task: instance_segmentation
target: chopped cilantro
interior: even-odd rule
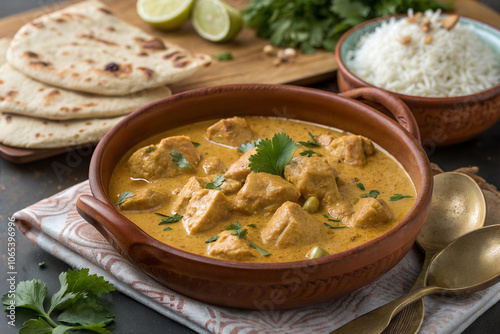
[[[368,197],[377,198],[380,193],[378,190],[370,190],[370,192],[365,194],[361,194],[360,197],[364,198]]]
[[[309,131],[308,134],[310,137],[312,139],[305,142],[303,141],[299,141],[298,144],[303,146],[312,148],[313,147],[320,147],[320,145],[317,140],[316,140],[314,135],[312,135]]]
[[[211,182],[207,183],[206,188],[208,189],[217,190],[221,190],[221,187],[223,183],[225,180],[225,176],[222,174],[217,176],[213,179],[213,182]]]
[[[404,198],[410,198],[413,196],[398,194],[394,194],[394,195],[390,197],[389,201],[396,201],[400,200]]]
[[[125,191],[126,192],[122,192],[118,197],[118,201],[117,199],[116,205],[119,206],[124,203],[126,199],[132,197],[136,196],[137,195],[131,192]]]
[[[266,256],[272,255],[271,254],[271,253],[262,248],[253,242],[249,240],[245,239],[250,243],[250,245],[261,253],[261,255]]]
[[[339,229],[347,227],[348,226],[342,225],[334,225],[336,226],[326,223],[326,222],[323,224],[331,229]]]
[[[175,223],[179,221],[183,218],[183,216],[176,213],[174,215],[170,216],[160,213],[155,212],[155,214],[160,216],[163,217],[164,217],[158,225],[162,225],[166,224]]]
[[[261,139],[257,139],[256,141],[253,141],[240,145],[239,149],[238,149],[240,153],[245,153],[250,150],[254,148],[260,143]]]
[[[248,224],[247,226],[255,228],[257,227],[256,224]]]
[[[216,235],[215,236],[210,238],[205,241],[205,243],[211,243],[217,241],[219,237],[220,236]]]
[[[251,246],[260,252],[262,256],[267,256],[271,255],[271,253],[265,250],[256,244],[246,238],[248,231],[246,228],[244,229],[241,228],[241,224],[238,222],[234,223],[236,224],[229,224],[231,225],[225,227],[225,230],[230,230],[234,231],[230,234],[235,235],[237,235],[239,239],[243,239],[250,243]]]
[[[171,160],[175,162],[180,168],[190,169],[192,168],[189,163],[186,159],[183,154],[174,150],[169,154],[172,156]]]
[[[250,169],[255,172],[265,172],[279,176],[283,176],[285,166],[291,161],[296,150],[295,142],[285,133],[281,132],[274,135],[272,139],[267,138],[261,141],[257,146],[257,153],[249,157],[250,164],[249,165]]]
[[[145,150],[146,153],[150,153],[156,148],[153,146],[148,146]]]
[[[173,229],[171,227],[167,227],[162,230],[164,231],[169,231]]]
[[[357,183],[356,184],[356,185],[360,190],[364,191],[366,190],[363,184],[359,182]]]
[[[321,157],[323,155],[320,152],[316,152],[309,149],[307,149],[301,152],[300,153],[301,157],[302,156],[312,157],[313,154],[315,154]]]
[[[191,142],[195,148],[200,146],[200,143],[192,141]]]

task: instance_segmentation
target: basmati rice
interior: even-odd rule
[[[447,97],[469,95],[490,88],[500,81],[500,56],[472,32],[468,26],[459,23],[453,28],[449,30],[440,27],[440,11],[434,12],[429,10],[424,13],[423,18],[427,18],[431,21],[429,33],[424,33],[419,25],[403,19],[392,18],[388,21],[383,22],[375,31],[362,37],[356,48],[347,55],[347,67],[360,78],[375,86],[391,91],[407,95],[431,97]],[[426,44],[427,37],[432,35],[432,40]],[[404,45],[408,40],[407,36],[411,36],[410,42]],[[409,10],[409,17],[413,16],[413,12]]]

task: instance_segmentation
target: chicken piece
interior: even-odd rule
[[[232,235],[230,231],[224,231],[219,234],[217,240],[209,245],[207,252],[209,255],[229,260],[242,261],[255,256],[253,248],[252,248],[247,240],[241,239],[236,235]]]
[[[343,200],[339,200],[336,198],[332,200],[326,195],[324,199],[325,203],[325,206],[329,214],[333,219],[337,219],[342,220],[350,216],[354,213],[353,206],[350,202]]]
[[[226,171],[222,162],[218,157],[213,157],[213,156],[205,159],[203,163],[203,171],[204,169],[206,175],[217,174],[222,174]]]
[[[244,185],[237,194],[235,200],[235,209],[248,214],[254,214],[261,211],[268,212],[273,212],[281,206],[285,201],[297,201],[300,196],[300,192],[290,183],[279,176],[261,172],[262,173],[256,173],[252,172],[248,176]]]
[[[375,149],[373,144],[370,139],[362,136],[356,135],[349,135],[340,137],[332,141],[327,147],[331,153],[333,157],[340,162],[344,162],[356,166],[364,166],[366,163],[366,157],[375,153]]]
[[[386,222],[392,218],[392,214],[386,203],[382,200],[370,197],[359,199],[359,201],[354,205],[354,214],[348,219],[347,223],[348,225],[361,228],[375,226],[382,224]]]
[[[122,211],[149,211],[157,208],[166,203],[168,195],[157,190],[149,188],[145,188],[140,190],[136,192],[135,196],[129,197],[119,206]]]
[[[237,161],[236,161],[231,165],[225,174],[225,178],[234,179],[239,181],[244,182],[246,178],[251,171],[249,165],[250,161],[249,160],[250,156],[256,154],[256,147],[244,153]]]
[[[184,211],[193,195],[198,191],[199,191],[205,188],[200,182],[198,178],[193,176],[188,181],[184,186],[175,200],[172,206],[171,212],[174,213],[183,214]]]
[[[247,122],[244,118],[236,117],[227,119],[223,119],[219,121],[207,129],[206,136],[211,141],[221,144],[230,146],[237,147],[243,144],[251,141],[253,137],[253,133],[249,126]]]
[[[304,199],[314,196],[317,197],[320,202],[328,195],[328,201],[330,203],[341,198],[336,182],[337,172],[334,168],[329,165],[326,159],[319,157],[310,157],[300,156],[292,159],[289,165],[286,166],[284,174],[286,179],[296,187],[301,193]]]
[[[321,135],[320,135],[315,138],[318,143],[322,146],[327,146],[336,138],[329,134],[323,134]]]
[[[224,194],[217,190],[203,189],[194,193],[189,202],[182,219],[183,224],[188,234],[193,234],[211,229],[213,227],[221,220],[225,218],[229,213],[229,203]]]
[[[226,179],[222,184],[220,188],[221,188],[221,190],[225,195],[227,194],[231,194],[237,192],[241,189],[242,185],[243,184],[239,181],[230,179]]]
[[[150,145],[139,149],[128,159],[128,166],[132,177],[139,178],[144,178],[150,180],[172,177],[180,174],[193,173],[201,157],[192,143],[189,137],[185,136],[173,136],[161,140],[159,144],[155,145]],[[173,160],[172,151],[180,152],[188,162],[191,168],[182,168]]]
[[[320,230],[322,223],[308,213],[299,205],[295,203],[287,201],[279,207],[262,231],[261,238],[265,244],[272,244],[279,248],[283,248],[296,245],[313,243],[319,239],[321,234]]]

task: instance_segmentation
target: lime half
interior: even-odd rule
[[[241,15],[238,10],[224,2],[219,0],[197,0],[194,6],[193,13],[192,22],[195,29],[199,35],[208,40],[215,42],[221,42],[229,40],[236,36],[240,31],[242,27],[242,20]]]
[[[143,20],[160,29],[169,30],[174,29],[182,25],[190,16],[193,5],[195,0],[137,0],[137,13]]]

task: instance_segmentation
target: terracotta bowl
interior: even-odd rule
[[[418,131],[414,119],[406,105],[392,96],[376,89],[361,89],[347,93],[350,97],[377,100],[394,113],[400,124],[370,107],[350,98],[318,90],[289,86],[267,85],[231,85],[200,89],[174,95],[141,108],[122,121],[101,140],[92,157],[89,176],[93,196],[83,195],[77,201],[78,212],[88,221],[126,258],[146,273],[168,287],[185,295],[208,303],[241,308],[266,310],[292,308],[321,302],[343,295],[371,282],[397,264],[409,250],[426,218],[431,200],[432,180],[429,162],[417,139]],[[350,250],[316,259],[272,264],[245,263],[216,259],[193,254],[171,247],[152,238],[119,213],[108,197],[108,185],[114,168],[121,157],[135,144],[160,132],[197,121],[231,117],[236,115],[287,117],[332,126],[369,137],[393,155],[406,170],[415,185],[418,196],[415,206],[396,227],[377,238]]]
[[[412,111],[418,124],[422,138],[422,144],[427,150],[431,150],[436,146],[442,146],[462,142],[472,138],[495,124],[500,118],[500,81],[495,86],[475,94],[457,97],[425,97],[413,96],[390,92],[407,104]],[[361,87],[374,87],[351,72],[346,65],[348,51],[353,50],[362,36],[372,32],[385,21],[388,17],[370,20],[347,31],[338,42],[335,55],[338,66],[337,77],[339,88],[341,92]],[[472,19],[461,17],[459,23],[470,26],[472,31],[484,42],[491,46],[500,59],[500,30],[488,25]]]

